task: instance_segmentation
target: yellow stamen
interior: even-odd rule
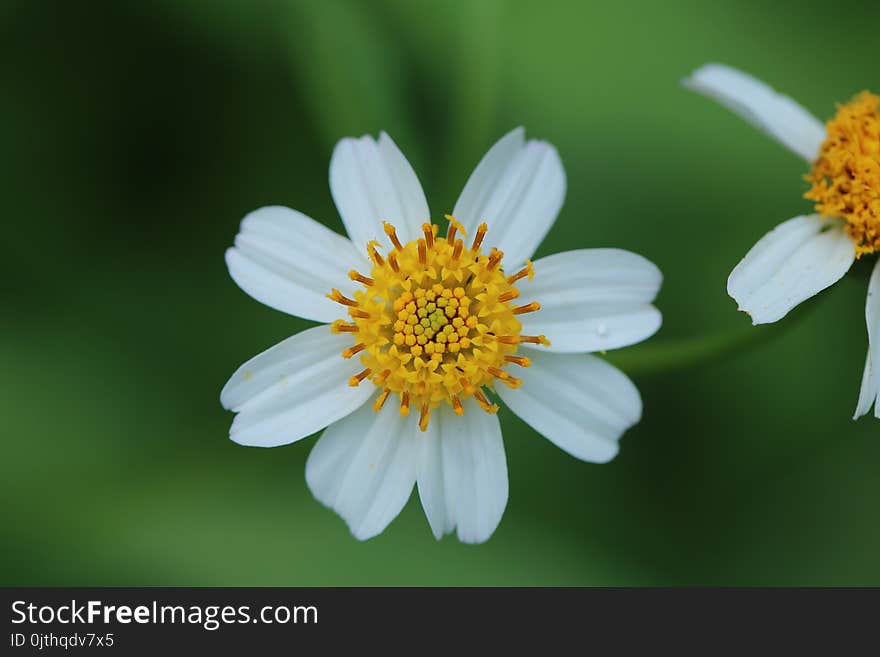
[[[486,267],[489,271],[490,270],[494,269],[500,262],[503,257],[503,252],[495,248],[494,247],[487,262]]]
[[[485,395],[482,390],[478,390],[474,392],[474,398],[483,409],[485,412],[492,414],[497,413],[499,407],[495,404],[492,404]]]
[[[487,412],[494,413],[498,407],[490,401],[483,390],[499,381],[516,388],[524,382],[502,369],[510,363],[525,367],[531,363],[527,357],[517,354],[520,343],[549,344],[544,336],[522,336],[519,314],[539,309],[537,302],[515,307],[511,302],[520,296],[512,282],[530,274],[530,262],[520,275],[508,277],[500,264],[504,253],[494,248],[487,254],[481,251],[490,236],[486,223],[478,227],[470,250],[464,245],[465,231],[452,216],[447,237],[438,237],[436,226],[426,222],[422,227],[423,236],[401,245],[395,228],[387,223],[384,229],[394,247],[384,259],[377,250],[377,242],[371,241],[366,248],[373,265],[369,275],[353,271],[349,276],[364,285],[348,299],[335,289],[328,296],[347,307],[350,321],[333,321],[330,329],[336,333],[352,333],[354,344],[341,354],[349,359],[357,355],[364,369],[348,381],[354,386],[370,380],[380,391],[373,406],[378,411],[392,394],[400,396],[399,413],[406,418],[412,409],[419,409],[419,427],[426,430],[433,410],[442,404],[449,404],[455,414],[464,414],[466,398],[471,397]]]
[[[480,224],[475,235],[472,245],[471,250],[475,251],[479,250],[483,240],[488,230],[488,226],[485,222]]]
[[[446,214],[445,217],[450,223],[446,239],[449,244],[454,244],[457,232],[461,233],[462,237],[467,238],[466,232],[461,224],[451,215]]]
[[[425,432],[428,426],[430,414],[430,407],[428,403],[424,402],[421,407],[420,411],[420,415],[419,424],[420,431]]]
[[[516,315],[533,312],[540,310],[540,304],[534,301],[527,304],[523,305],[513,308],[512,312]]]
[[[418,255],[419,263],[424,266],[427,262],[427,248],[426,241],[420,238],[418,241]]]
[[[532,280],[534,276],[534,271],[532,262],[529,260],[526,261],[526,266],[516,273],[508,277],[508,283],[512,284],[521,279],[527,276],[529,280]]]
[[[374,280],[361,274],[355,270],[351,270],[349,273],[349,279],[362,283],[368,287],[374,286]]]
[[[447,232],[447,241],[453,244],[456,237],[457,227],[457,222],[453,222],[452,217],[446,214],[446,218],[450,220],[450,225]]]
[[[349,359],[366,348],[366,345],[363,343],[359,343],[342,351],[343,358]]]
[[[331,325],[331,332],[338,334],[341,333],[355,333],[359,330],[357,324],[351,324],[347,323],[342,320],[335,320]]]
[[[367,251],[369,256],[376,266],[381,267],[384,263],[382,256],[378,252],[376,247],[381,246],[377,240],[371,240],[367,245]]]
[[[487,370],[489,374],[501,380],[512,388],[519,388],[522,384],[522,380],[509,374],[509,373],[496,367],[489,367]]]
[[[812,185],[805,198],[815,201],[817,210],[824,217],[836,217],[846,221],[845,229],[854,243],[857,258],[880,250],[880,97],[865,91],[849,103],[838,106],[837,115],[826,124],[827,136],[810,173],[805,178]]]
[[[528,336],[524,335],[512,336],[507,335],[503,336],[498,336],[497,340],[502,343],[507,344],[518,344],[522,343],[537,344],[545,346],[550,346],[550,342],[544,335],[534,336]]]
[[[359,373],[350,377],[349,382],[349,387],[357,387],[362,381],[370,375],[372,371],[369,367]]]
[[[385,388],[382,393],[381,392],[374,402],[373,409],[375,413],[382,409],[392,390]]]
[[[333,288],[330,294],[326,295],[326,297],[340,304],[352,307],[358,307],[358,302],[342,295],[339,289]]]
[[[434,245],[434,226],[429,223],[422,223],[422,229],[425,236],[426,244],[428,249],[432,249]]]
[[[400,242],[396,233],[395,227],[391,224],[387,222],[383,221],[383,227],[386,234],[390,239],[396,250],[402,250],[403,247]]]
[[[461,254],[463,250],[463,242],[460,238],[455,243],[452,255],[452,260],[457,262],[460,258]]]
[[[465,411],[461,402],[460,398],[456,395],[451,395],[450,399],[455,413],[460,416],[464,415]]]

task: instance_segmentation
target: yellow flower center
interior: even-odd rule
[[[827,135],[811,173],[806,176],[812,187],[804,197],[816,201],[816,209],[825,217],[838,217],[846,220],[846,231],[854,242],[857,257],[880,250],[880,97],[865,91],[848,104],[838,105],[838,113],[827,125]]]
[[[358,354],[365,369],[350,379],[349,384],[355,387],[367,379],[381,390],[373,409],[379,411],[392,393],[399,398],[401,416],[408,416],[411,406],[420,410],[419,429],[426,431],[431,410],[447,402],[459,416],[465,412],[461,401],[472,396],[487,413],[497,412],[498,406],[490,402],[482,387],[491,386],[496,379],[511,387],[519,387],[523,381],[503,369],[506,365],[530,366],[529,358],[515,354],[521,342],[550,345],[544,336],[523,336],[517,315],[541,309],[537,302],[514,306],[519,293],[513,284],[525,277],[533,278],[532,263],[508,277],[501,268],[502,252],[494,248],[486,255],[480,249],[488,228],[481,224],[469,248],[464,246],[465,230],[449,215],[450,227],[446,237],[437,237],[437,225],[424,223],[424,237],[402,245],[393,226],[385,223],[385,231],[394,248],[384,257],[378,252],[375,240],[366,246],[373,266],[369,277],[352,270],[349,277],[365,286],[350,299],[334,289],[328,297],[348,307],[350,322],[339,320],[330,325],[334,333],[353,333],[354,345],[343,351],[343,357],[351,358]]]

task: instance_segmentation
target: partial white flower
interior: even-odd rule
[[[854,419],[868,413],[873,405],[875,417],[880,418],[880,377],[880,259],[873,268],[869,283],[865,314],[869,342],[860,393]]]
[[[730,274],[727,286],[728,292],[739,304],[739,309],[750,315],[754,324],[772,323],[782,318],[797,305],[838,281],[849,269],[855,258],[855,251],[839,220],[823,220],[819,215],[797,216],[780,224],[757,242]]]
[[[857,258],[880,251],[880,98],[866,91],[838,108],[836,116],[825,125],[794,101],[745,73],[720,64],[707,64],[682,81],[685,86],[716,100],[771,136],[812,165],[806,178],[811,185],[804,197],[816,202],[816,213],[787,220],[759,240],[730,274],[727,287],[729,294],[757,325],[778,321],[797,305],[828,287],[843,277]],[[880,311],[875,270],[866,306],[869,346],[862,386],[855,417],[866,414],[878,396],[877,364],[871,354],[880,352],[876,334]]]
[[[270,447],[293,442],[325,429],[306,462],[306,481],[317,499],[341,515],[356,538],[367,539],[382,532],[403,508],[416,485],[434,536],[455,531],[462,542],[486,541],[500,523],[508,498],[507,465],[493,391],[541,435],[579,459],[602,464],[616,455],[621,434],[640,420],[642,407],[638,390],[624,374],[591,353],[644,341],[660,327],[661,317],[652,304],[663,279],[657,267],[638,255],[617,249],[583,249],[529,261],[552,225],[563,203],[567,182],[557,151],[546,142],[527,141],[518,127],[493,146],[467,181],[444,236],[431,222],[425,195],[410,165],[388,135],[341,140],[332,153],[330,189],[350,239],[340,236],[295,210],[265,207],[246,216],[226,260],[233,279],[252,297],[283,312],[325,323],[287,339],[239,367],[221,392],[221,404],[237,413],[229,437],[244,445]]]
[[[696,71],[682,82],[685,86],[714,99],[752,124],[776,139],[794,153],[811,163],[815,160],[826,135],[824,124],[792,99],[779,93],[763,82],[739,70],[720,64],[707,64]]]

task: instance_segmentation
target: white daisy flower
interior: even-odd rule
[[[741,71],[715,63],[701,67],[683,82],[686,86],[720,102],[806,160],[812,169],[805,177],[810,186],[804,197],[815,202],[815,214],[798,216],[780,224],[758,241],[729,275],[727,291],[751,318],[754,324],[775,322],[784,317],[791,309],[841,279],[857,258],[880,250],[880,97],[864,91],[847,104],[838,104],[836,116],[824,125],[796,102]],[[869,282],[866,316],[869,346],[855,418],[862,416],[874,405],[875,416],[880,417],[880,360],[880,264],[878,260]]]
[[[555,220],[565,197],[566,179],[557,151],[547,142],[526,141],[520,127],[496,142],[472,173],[456,205],[445,237],[431,222],[426,198],[412,168],[389,136],[342,139],[336,146],[330,164],[330,188],[349,237],[345,238],[295,210],[268,206],[246,216],[225,261],[236,284],[257,300],[283,312],[326,324],[298,333],[243,364],[224,387],[220,402],[237,413],[229,437],[242,445],[270,447],[291,443],[324,429],[308,459],[305,479],[317,499],[343,516],[355,538],[367,539],[381,533],[403,508],[415,484],[435,538],[456,530],[461,542],[487,541],[501,519],[508,497],[508,474],[493,390],[522,419],[556,445],[579,459],[603,464],[616,456],[620,435],[640,419],[642,406],[638,390],[625,375],[592,353],[645,340],[661,326],[661,315],[651,304],[662,282],[658,268],[637,254],[615,249],[582,249],[529,260]]]

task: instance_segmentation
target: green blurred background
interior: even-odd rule
[[[863,87],[878,91],[876,34],[880,5],[862,2],[529,2],[187,1],[55,3],[5,0],[0,8],[2,35],[0,114],[5,217],[0,349],[2,354],[2,585],[96,585],[523,585],[880,584],[880,420],[852,421],[865,354],[866,262],[826,294],[809,314],[745,349],[670,371],[649,367],[650,349],[692,338],[736,334],[750,325],[724,292],[727,273],[752,244],[775,224],[806,210],[803,162],[723,109],[678,87],[679,78],[706,61],[723,61],[749,70],[798,99],[822,118]],[[623,437],[621,454],[607,466],[578,463],[503,410],[511,501],[491,542],[477,547],[432,538],[416,495],[384,535],[363,544],[351,538],[342,520],[312,499],[304,480],[304,462],[314,439],[272,450],[242,448],[226,438],[232,416],[219,406],[219,390],[240,362],[308,325],[258,304],[233,285],[222,258],[246,212],[266,204],[287,204],[342,230],[326,184],[329,155],[338,137],[388,130],[417,170],[437,219],[450,210],[472,167],[495,139],[517,124],[558,146],[570,180],[566,205],[539,255],[570,248],[616,246],[642,253],[660,266],[666,279],[658,301],[665,323],[648,347],[622,351],[619,360],[642,389],[645,419]]]

